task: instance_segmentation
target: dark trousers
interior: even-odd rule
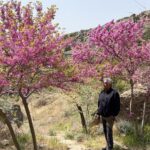
[[[102,117],[103,130],[104,130],[105,137],[107,144],[107,148],[108,150],[112,150],[113,148],[113,129],[114,119],[116,119],[112,116],[108,117]]]

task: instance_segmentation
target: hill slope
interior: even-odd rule
[[[78,42],[83,42],[87,41],[88,37],[88,32],[92,29],[84,29],[86,30],[82,30],[68,34],[65,35],[65,38],[69,38],[69,37],[73,38],[75,43]],[[139,14],[132,14],[131,16],[122,18],[122,19],[117,20],[117,21],[121,21],[125,20],[132,19],[136,21],[137,20],[146,18],[150,19],[150,10],[146,11],[144,11]],[[146,28],[144,36],[145,39],[150,39],[150,23],[147,27],[146,25]]]

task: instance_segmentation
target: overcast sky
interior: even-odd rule
[[[103,25],[104,24],[109,21],[113,19],[115,20],[126,16],[129,16],[134,13],[137,14],[141,12],[146,10],[150,10],[150,0],[42,0],[43,6],[46,11],[46,7],[50,7],[50,5],[55,4],[58,8],[55,19],[55,22],[60,24],[59,27],[64,28],[66,33],[82,30],[80,29],[88,29],[94,27],[95,27],[99,24]],[[22,4],[24,5],[30,1],[30,2],[34,2],[37,0],[21,0]],[[8,0],[3,0],[6,1]]]

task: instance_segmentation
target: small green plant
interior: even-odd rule
[[[56,131],[55,133],[54,129],[50,129],[49,131],[49,135],[52,136],[56,136]]]
[[[142,142],[141,141],[142,139],[134,134],[129,134],[127,135],[123,138],[123,140],[124,144],[131,147],[140,146],[141,146]]]
[[[74,138],[74,134],[72,132],[68,131],[65,133],[65,138],[68,139],[69,139],[73,140]]]
[[[25,150],[25,145],[31,141],[31,138],[29,134],[21,133],[22,134],[18,134],[17,137],[18,143],[19,143],[22,150]]]

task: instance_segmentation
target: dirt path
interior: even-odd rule
[[[40,133],[44,138],[49,140],[50,139],[53,137],[57,138],[60,143],[67,145],[68,149],[69,150],[92,150],[85,147],[85,146],[81,144],[74,140],[67,139],[66,140],[65,135],[62,131],[58,132],[57,132],[56,136],[52,136],[48,135],[48,131],[44,129],[48,129],[48,127],[38,126],[38,134]],[[28,132],[26,131],[25,131],[27,128],[28,124],[26,123],[24,126],[26,125],[25,129],[24,127],[24,132]]]
[[[61,143],[67,145],[68,149],[71,150],[91,150],[84,147],[86,146],[83,145],[78,143],[74,140],[65,139],[64,134],[63,133],[59,133],[55,136],[53,137],[56,137],[60,142]],[[51,136],[45,135],[46,138],[49,139],[51,138]]]
[[[70,150],[91,150],[86,148],[85,147],[85,146],[81,144],[78,143],[74,140],[65,139],[64,134],[62,133],[58,133],[60,134],[56,134],[58,135],[56,136],[58,140],[62,143],[67,145],[69,149]]]

